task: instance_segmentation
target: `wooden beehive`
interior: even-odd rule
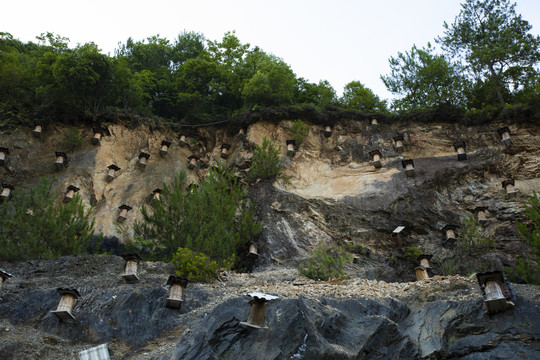
[[[457,228],[457,226],[449,224],[447,224],[442,228],[442,232],[444,236],[446,241],[452,241],[452,242],[457,240],[456,232]]]
[[[401,246],[402,244],[402,235],[403,231],[405,228],[405,226],[399,226],[392,232],[391,236],[393,240],[396,245]]]
[[[137,268],[139,263],[142,259],[139,254],[135,253],[126,253],[121,255],[124,259],[126,261],[123,275],[122,276],[126,281],[130,282],[134,282],[139,280],[137,273]]]
[[[294,157],[296,152],[295,150],[295,146],[296,144],[295,140],[291,139],[287,140],[286,139],[287,151],[287,155],[290,157]]]
[[[181,134],[179,138],[179,145],[182,147],[184,147],[188,145],[186,138],[186,136],[182,134]]]
[[[166,140],[164,140],[161,142],[160,155],[161,156],[165,156],[168,152],[168,150],[171,144],[172,143]]]
[[[65,168],[67,165],[68,158],[65,152],[55,152],[56,158],[55,165],[57,169],[57,170],[61,170]]]
[[[477,279],[479,284],[485,295],[484,303],[487,313],[491,314],[504,311],[509,307],[508,301],[512,299],[512,294],[508,285],[505,280],[502,271],[491,271],[493,272],[477,273]]]
[[[256,243],[252,242],[251,242],[249,247],[248,258],[254,259],[258,258],[259,255],[257,251],[257,247]]]
[[[432,257],[432,255],[420,254],[417,259],[420,263],[420,267],[421,266],[427,269],[430,269],[431,267],[429,262]]]
[[[278,298],[277,296],[269,295],[262,293],[253,292],[253,293],[245,294],[253,299],[250,301],[251,307],[249,315],[247,321],[239,323],[242,325],[247,326],[258,329],[269,329],[266,325],[266,317],[268,306],[268,302]]]
[[[122,170],[119,167],[113,164],[112,164],[107,167],[107,174],[106,178],[107,182],[110,182],[116,178],[116,171]]]
[[[511,136],[511,132],[509,128],[508,127],[504,127],[497,130],[501,138],[501,140],[506,146],[510,146],[512,143]]]
[[[502,187],[506,190],[506,194],[507,198],[515,198],[517,194],[517,192],[515,189],[515,180],[513,179],[507,179],[509,180],[504,180],[502,183]]]
[[[13,277],[13,275],[7,272],[2,269],[0,269],[0,291],[2,287],[4,282],[8,279]]]
[[[140,169],[145,169],[148,160],[150,156],[149,154],[144,152],[140,152],[139,157],[138,155],[139,160],[139,164],[138,164]]]
[[[487,215],[488,207],[486,206],[477,206],[476,208],[475,206],[474,212],[478,221],[483,225],[487,223],[488,222]]]
[[[151,202],[160,201],[161,199],[161,197],[162,189],[158,188],[156,189],[154,189],[152,193]]]
[[[4,147],[0,147],[0,166],[4,166],[6,159],[6,158],[9,154],[9,149]]]
[[[372,116],[370,120],[370,123],[372,127],[376,127],[375,128],[379,126],[378,118],[376,116]]]
[[[2,186],[2,191],[0,195],[1,198],[0,199],[3,200],[9,200],[11,197],[11,191],[15,190],[14,189],[14,186],[10,184],[3,183]]]
[[[166,284],[170,286],[168,297],[166,301],[166,307],[177,309],[181,308],[182,301],[183,291],[187,286],[190,280],[174,275],[170,275]]]
[[[372,160],[372,163],[376,169],[381,168],[382,164],[381,163],[381,158],[382,156],[380,151],[378,150],[372,150],[374,151],[370,151],[369,154]]]
[[[428,274],[427,269],[422,266],[419,266],[414,268],[415,273],[417,280],[422,280],[429,279],[429,275]]]
[[[467,159],[466,150],[466,146],[464,141],[462,141],[454,143],[454,147],[458,155],[458,161],[466,160]]]
[[[324,132],[323,132],[325,137],[330,137],[332,134],[332,130],[330,126],[328,125],[326,125],[325,128]]]
[[[229,151],[231,146],[229,144],[223,143],[221,147],[221,152],[220,157],[223,159],[227,159],[229,156]]]
[[[100,143],[100,141],[103,135],[103,129],[99,128],[93,128],[93,136],[91,140],[92,144],[95,145],[99,145]]]
[[[195,155],[192,155],[188,157],[189,162],[188,167],[188,168],[192,170],[198,168],[198,164],[197,162],[199,158]]]
[[[36,124],[34,129],[32,131],[33,135],[36,137],[40,138],[42,134],[42,126],[40,124]]]
[[[128,211],[129,211],[133,208],[129,206],[124,204],[119,207],[120,211],[120,213],[117,219],[117,221],[121,223],[125,221],[127,218]]]
[[[407,159],[409,160],[402,160],[402,165],[405,170],[407,178],[408,177],[414,177],[414,161],[411,159]]]
[[[63,199],[63,203],[67,203],[71,201],[76,192],[78,192],[80,189],[72,185],[69,185],[67,189]]]
[[[396,151],[401,152],[404,150],[404,143],[403,145],[404,139],[403,135],[399,134],[393,137],[394,143],[394,145],[396,149]]]
[[[240,128],[236,136],[240,139],[244,140],[243,139],[245,138],[245,132],[244,128]]]
[[[59,288],[57,290],[61,296],[59,304],[56,310],[51,312],[54,314],[60,319],[64,321],[71,319],[75,319],[71,312],[76,299],[80,298],[80,294],[77,289]]]

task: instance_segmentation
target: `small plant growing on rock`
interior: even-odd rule
[[[320,244],[311,254],[309,258],[298,266],[299,272],[303,275],[314,280],[322,280],[324,281],[336,279],[341,279],[345,277],[343,270],[344,266],[352,261],[352,256],[345,251],[340,247],[325,246],[324,244]]]
[[[471,213],[465,221],[465,225],[463,229],[462,236],[457,239],[457,250],[471,254],[479,254],[490,249],[495,248],[495,241],[487,235],[478,221]]]
[[[533,191],[533,194],[529,197],[527,207],[525,211],[525,215],[530,221],[530,225],[528,226],[519,222],[517,223],[521,237],[527,244],[531,250],[527,256],[517,258],[515,267],[512,270],[512,276],[522,282],[533,284],[540,284],[540,203],[539,194]]]
[[[437,267],[441,272],[443,275],[447,276],[454,275],[458,273],[457,268],[458,267],[455,258],[445,258],[443,259],[437,263]]]
[[[305,138],[309,133],[310,127],[300,119],[296,119],[290,129],[297,146],[299,146],[303,143]]]
[[[248,174],[247,175],[248,180],[253,181],[257,179],[273,178],[279,174],[283,166],[280,163],[279,155],[280,149],[274,142],[264,137],[263,140],[262,146],[256,146],[252,160],[252,165]]]
[[[63,141],[62,139],[61,147],[64,151],[68,152],[72,152],[77,149],[81,148],[83,144],[83,140],[81,132],[79,129],[73,127],[64,133]]]
[[[413,246],[406,246],[405,249],[405,253],[403,254],[403,258],[408,261],[415,263],[418,262],[418,257],[424,253],[419,249]]]

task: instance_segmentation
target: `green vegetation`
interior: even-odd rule
[[[345,85],[343,95],[339,102],[347,109],[351,109],[364,112],[378,112],[383,113],[387,112],[387,106],[386,101],[381,101],[378,96],[374,94],[371,90],[367,88],[359,81],[353,81]]]
[[[508,0],[465,0],[459,13],[451,25],[444,23],[444,35],[434,40],[442,47],[438,52],[428,43],[428,47],[420,49],[414,45],[410,52],[399,53],[396,58],[390,57],[391,74],[381,77],[390,92],[403,96],[393,103],[393,109],[402,112],[436,109],[440,107],[457,107],[463,110],[483,109],[492,106],[503,109],[506,103],[521,103],[534,107],[539,98],[540,78],[536,67],[540,59],[540,37],[529,33],[532,27],[528,22],[515,12],[515,5]]]
[[[50,259],[62,256],[84,253],[90,249],[93,242],[94,222],[90,218],[90,210],[85,210],[77,193],[68,204],[59,203],[58,200],[61,195],[52,191],[53,179],[46,177],[40,179],[37,186],[26,191],[16,189],[11,200],[4,200],[0,205],[0,260],[10,261],[32,259]]]
[[[324,244],[320,244],[315,250],[311,252],[310,257],[305,261],[301,263],[298,267],[299,272],[303,275],[314,280],[322,280],[324,281],[336,279],[343,279],[345,275],[343,271],[344,266],[352,261],[352,256],[346,252],[340,247],[325,246]]]
[[[7,116],[11,122],[28,123],[38,119],[43,123],[54,121],[71,122],[76,119],[92,123],[104,115],[121,112],[165,119],[167,122],[199,124],[230,119],[241,113],[267,107],[279,107],[300,104],[322,107],[337,103],[335,92],[328,82],[310,83],[296,76],[288,64],[281,59],[249,44],[243,44],[233,32],[226,33],[221,41],[210,41],[197,32],[182,32],[172,41],[155,35],[140,41],[129,38],[116,49],[114,56],[102,54],[96,44],[89,42],[70,49],[67,38],[47,32],[37,37],[37,42],[22,43],[7,32],[0,32],[0,120]]]
[[[176,268],[176,274],[189,279],[189,280],[194,281],[208,282],[216,279],[220,267],[216,261],[212,261],[208,256],[202,253],[197,253],[185,248],[180,247],[176,253],[172,256],[172,261]]]
[[[290,131],[296,143],[296,146],[300,146],[304,141],[305,137],[309,134],[310,127],[306,123],[299,119],[298,119],[294,121],[292,127],[291,125]]]
[[[465,221],[462,233],[462,236],[458,237],[457,242],[457,249],[460,251],[471,255],[480,254],[495,248],[495,240],[489,237],[476,218],[470,213]]]
[[[180,248],[188,249],[196,253],[202,253],[221,266],[228,266],[235,258],[245,244],[259,235],[261,231],[261,224],[254,219],[253,211],[246,197],[246,191],[234,176],[233,172],[222,167],[210,169],[209,175],[202,180],[198,189],[186,192],[186,171],[180,172],[171,184],[164,184],[160,201],[155,201],[151,208],[143,206],[141,210],[144,220],[134,223],[134,245],[145,259],[170,261]],[[175,257],[180,264],[185,250]]]
[[[437,263],[437,267],[441,272],[443,275],[447,276],[454,275],[458,273],[458,265],[455,258],[451,257],[448,257],[443,259]]]
[[[73,127],[64,133],[63,139],[61,145],[61,149],[66,152],[72,152],[77,149],[81,148],[83,144],[83,138],[81,132],[78,128]]]
[[[262,146],[257,146],[254,152],[250,169],[247,175],[248,180],[253,181],[260,179],[273,178],[277,176],[283,167],[280,163],[279,154],[280,148],[278,148],[274,142],[264,137],[263,140]]]
[[[525,211],[525,215],[530,220],[530,225],[526,225],[518,222],[519,231],[522,238],[530,248],[530,252],[524,257],[519,257],[516,261],[516,265],[512,270],[513,276],[523,282],[533,284],[540,284],[540,200],[539,198],[540,194],[533,192],[533,194],[529,197],[527,207]]]
[[[406,246],[405,248],[405,252],[403,256],[404,259],[413,263],[418,263],[418,257],[424,253],[419,249],[413,246]]]

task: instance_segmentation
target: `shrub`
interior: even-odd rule
[[[83,140],[81,132],[78,128],[71,128],[65,132],[61,145],[62,150],[68,152],[72,152],[77,149],[82,148]]]
[[[315,250],[311,252],[310,257],[299,265],[298,269],[301,274],[309,278],[316,280],[321,280],[325,281],[333,279],[340,279],[344,278],[343,266],[352,261],[352,256],[344,251],[341,247],[330,247],[320,244]]]
[[[300,119],[296,119],[298,120],[295,120],[290,130],[296,143],[296,146],[300,146],[303,142],[305,138],[309,133],[309,131],[310,127]]]
[[[283,166],[280,163],[279,154],[280,148],[278,148],[274,142],[264,137],[263,140],[262,146],[257,146],[254,153],[252,161],[252,165],[248,174],[247,173],[247,178],[251,181],[258,179],[272,178],[278,175]]]
[[[3,202],[0,206],[0,260],[52,259],[61,256],[82,253],[88,251],[93,241],[94,221],[90,219],[90,210],[85,210],[80,197],[76,194],[68,204],[57,203],[58,194],[52,191],[53,178],[45,177],[40,179],[37,186],[26,191],[20,190],[14,191],[13,199]]]
[[[192,251],[205,254],[221,266],[225,266],[232,256],[236,254],[242,246],[259,235],[262,228],[260,223],[255,221],[253,210],[246,197],[246,192],[242,185],[237,181],[232,171],[221,167],[210,169],[209,175],[202,180],[197,190],[185,192],[187,177],[185,171],[181,171],[170,185],[164,184],[161,200],[154,203],[151,209],[143,206],[141,210],[143,217],[143,221],[136,221],[134,225],[134,244],[136,248],[147,259],[170,261],[179,248],[186,248]]]
[[[457,239],[457,250],[471,254],[477,254],[493,248],[495,247],[495,241],[485,233],[477,219],[470,213],[465,221],[465,225],[462,232],[462,236]]]
[[[405,252],[403,256],[404,259],[411,262],[415,263],[418,262],[418,257],[424,253],[419,249],[413,246],[406,246],[405,248]]]
[[[208,282],[214,280],[217,276],[220,267],[217,262],[212,260],[206,254],[194,252],[188,249],[179,247],[176,253],[172,256],[172,261],[175,266],[177,275],[186,277],[192,281],[199,281]]]
[[[517,223],[521,237],[526,242],[530,249],[529,255],[517,258],[515,267],[512,270],[512,275],[516,278],[523,282],[533,284],[540,284],[540,203],[539,194],[533,191],[533,194],[529,197],[527,207],[525,211],[525,215],[530,221],[530,225],[528,226],[519,222]]]
[[[438,262],[437,266],[443,275],[447,276],[454,275],[458,273],[457,265],[458,267],[458,265],[455,259],[456,258],[445,258]]]

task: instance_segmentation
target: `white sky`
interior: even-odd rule
[[[328,80],[340,95],[344,85],[353,80],[359,80],[382,98],[392,98],[378,76],[389,73],[388,58],[411,48],[414,43],[421,47],[442,33],[444,21],[451,23],[459,12],[461,0],[228,0],[155,0],[151,1],[129,0],[2,0],[0,8],[0,31],[7,32],[24,42],[35,41],[35,36],[48,31],[71,39],[70,46],[93,41],[106,53],[113,55],[118,42],[125,42],[128,37],[138,40],[158,34],[172,41],[183,30],[201,32],[209,40],[221,40],[225,32],[234,30],[242,43],[249,43],[281,58],[290,65],[296,74],[313,82]],[[540,0],[517,0],[517,12],[533,25],[533,34],[540,34]]]

